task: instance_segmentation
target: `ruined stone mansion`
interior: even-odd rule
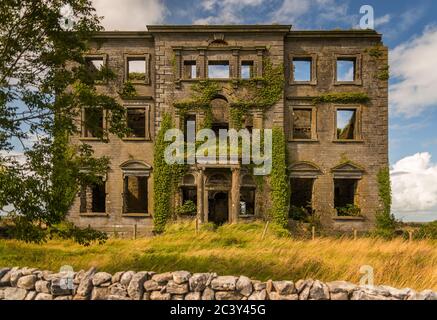
[[[71,138],[72,143],[88,143],[94,148],[96,156],[109,156],[111,160],[107,174],[102,177],[102,184],[83,186],[69,212],[69,219],[79,226],[90,226],[109,232],[131,233],[134,227],[138,234],[149,233],[153,227],[153,208],[154,144],[164,113],[171,113],[174,124],[182,130],[186,130],[188,121],[194,122],[199,130],[208,117],[203,109],[188,107],[182,115],[174,104],[190,97],[193,85],[208,79],[218,84],[222,90],[209,101],[211,108],[211,127],[214,131],[231,128],[230,105],[233,99],[229,91],[235,84],[263,78],[267,60],[274,66],[283,66],[285,79],[280,99],[266,109],[250,105],[242,120],[242,126],[249,130],[282,127],[286,138],[288,178],[292,192],[289,200],[291,217],[304,213],[318,216],[323,226],[336,230],[369,230],[374,224],[376,212],[381,209],[377,179],[378,171],[388,166],[388,55],[379,33],[370,30],[296,31],[287,25],[148,26],[147,31],[121,32],[103,32],[96,34],[93,48],[86,57],[91,69],[106,66],[115,71],[117,78],[112,81],[98,83],[97,88],[117,98],[126,109],[126,122],[131,131],[123,140],[111,134],[105,143],[96,139],[96,129],[86,124],[93,119],[101,128],[107,126],[104,113],[82,109],[82,135]],[[194,216],[201,222],[225,223],[261,219],[269,212],[271,201],[268,184],[258,184],[248,168],[242,165],[206,165],[194,164],[180,180],[177,191],[172,200],[175,208],[191,200],[196,206]],[[119,94],[120,90],[127,82],[135,88],[135,95],[127,97]]]

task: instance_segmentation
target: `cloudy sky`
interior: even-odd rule
[[[397,217],[407,221],[426,221],[437,220],[437,88],[437,23],[435,15],[437,11],[437,2],[430,0],[387,0],[381,1],[361,0],[93,0],[95,6],[99,15],[104,17],[103,24],[106,30],[145,30],[147,24],[264,24],[275,23],[292,24],[294,29],[348,29],[355,28],[359,25],[361,5],[371,5],[375,10],[375,28],[384,35],[384,42],[390,49],[391,78],[390,83],[390,158],[393,193],[393,209]]]

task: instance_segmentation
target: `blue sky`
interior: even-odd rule
[[[103,24],[106,30],[144,30],[147,24],[267,24],[272,23],[291,24],[295,30],[318,29],[346,29],[357,28],[361,17],[360,8],[364,5],[372,5],[375,16],[375,29],[383,35],[383,41],[390,49],[390,148],[389,155],[392,168],[393,210],[398,217],[407,220],[425,221],[437,220],[437,89],[437,1],[427,0],[408,1],[404,0],[357,1],[352,0],[169,0],[92,0],[99,15],[104,16]]]

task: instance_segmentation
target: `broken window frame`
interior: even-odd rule
[[[102,60],[102,68],[107,68],[108,57],[107,54],[87,54],[85,55],[84,56],[85,62],[87,65],[90,61],[95,60]],[[107,79],[102,79],[104,78],[100,79],[95,79],[94,84],[98,85],[107,84]]]
[[[182,129],[184,136],[184,142],[187,143],[188,135],[188,122],[190,121],[194,121],[195,125],[195,133],[197,133],[197,115],[194,113],[187,113],[183,118]]]
[[[106,198],[107,200],[106,181],[106,176],[100,176],[97,178],[101,179],[101,184],[96,183],[83,184],[80,186],[79,197],[79,211],[80,215],[106,215],[107,213]],[[95,204],[94,187],[101,187],[103,191],[103,210],[95,210]],[[90,198],[92,200],[90,205],[87,200]],[[89,198],[87,194],[92,194]]]
[[[289,61],[290,73],[289,84],[292,85],[317,85],[317,54],[315,53],[291,53],[289,56]],[[294,69],[294,61],[298,61],[301,60],[310,61],[311,65],[310,70],[310,76],[311,76],[309,81],[299,81],[294,79],[295,70]]]
[[[126,125],[128,125],[127,120],[128,122],[127,116],[128,118],[128,110],[131,109],[144,109],[145,119],[145,136],[143,137],[132,137],[127,135],[123,137],[124,142],[125,141],[150,141],[151,139],[151,105],[142,103],[130,102],[132,103],[126,104],[124,106],[126,110]]]
[[[249,80],[254,78],[255,76],[255,64],[253,60],[242,60],[240,64],[240,73],[239,75],[241,80]],[[249,77],[243,77],[243,67],[249,67]]]
[[[341,105],[343,106],[335,106],[334,109],[334,142],[340,142],[344,143],[353,142],[363,142],[362,137],[361,125],[361,121],[362,113],[361,106],[351,105],[352,106],[345,105]],[[337,121],[338,115],[338,111],[343,111],[341,110],[346,110],[355,111],[355,123],[354,138],[352,139],[339,139],[338,136],[338,119]]]
[[[334,209],[337,217],[352,217],[348,215],[339,215],[338,210],[338,208],[342,208],[348,206],[346,205],[351,205],[355,206],[357,205],[358,193],[358,187],[360,179],[354,178],[344,178],[346,177],[339,178],[334,177],[333,181],[334,189],[333,196],[334,194],[333,205]],[[337,183],[344,182],[346,182],[345,181],[354,183],[352,187],[353,189],[352,201],[349,203],[345,203],[342,205],[338,205],[338,199],[336,202],[337,192]]]
[[[196,60],[184,60],[183,63],[183,79],[186,80],[197,80],[199,77],[199,72]],[[194,74],[194,78],[193,76]]]
[[[317,109],[315,106],[307,105],[292,105],[294,106],[290,106],[290,130],[289,139],[290,141],[303,142],[311,142],[318,141],[317,130]],[[295,110],[306,110],[311,112],[311,137],[307,139],[305,138],[296,138],[294,134],[294,114]]]
[[[333,71],[334,81],[334,85],[362,85],[362,75],[361,77],[362,71],[362,55],[359,53],[354,53],[348,54],[343,53],[339,54],[335,54],[334,56]],[[352,81],[339,81],[338,78],[338,61],[340,61],[343,60],[354,61],[354,80]]]
[[[307,215],[309,216],[313,214],[314,206],[314,189],[315,183],[317,176],[307,176],[309,177],[295,176],[291,175],[290,178],[290,182],[291,190],[295,190],[298,188],[293,188],[293,180],[307,180],[306,182],[311,182],[310,199],[306,204],[294,206],[293,195],[293,191],[291,192],[289,200],[290,202],[290,210],[292,210],[292,207],[303,208],[307,211]],[[302,190],[302,187],[297,189]]]
[[[198,201],[196,178],[194,174],[192,173],[188,173],[181,179],[181,183],[179,185],[179,192],[180,198],[179,203],[181,206],[184,205],[185,201],[192,200],[196,206],[196,208],[198,204],[197,201]],[[193,192],[193,190],[195,195],[193,197],[194,200],[190,199],[186,199],[184,202],[184,191]],[[186,182],[184,178],[190,175],[193,177],[193,182]]]
[[[123,215],[148,215],[148,196],[149,192],[148,181],[149,176],[134,174],[136,175],[124,175],[123,180]],[[141,199],[145,202],[141,204],[146,207],[142,209],[127,210],[129,209],[128,202],[128,198],[127,200],[129,189],[128,191],[129,179],[133,179],[133,178],[137,179],[138,193],[141,191],[139,187],[140,183],[144,183],[143,187],[145,192],[144,199]],[[143,201],[138,200],[137,199],[138,203]]]
[[[106,121],[106,110],[105,110],[101,107],[82,107],[81,112],[81,135],[80,139],[83,140],[100,140],[103,138],[105,138],[105,134],[107,126]],[[102,116],[102,125],[95,128],[90,128],[88,123],[87,125],[87,109],[92,109],[90,110],[96,111],[101,108]],[[99,137],[99,136],[95,134],[89,135],[89,131],[93,129],[97,129],[98,127],[102,132],[102,137]]]
[[[121,196],[122,200],[122,211],[121,209],[122,216],[137,216],[141,217],[146,216],[150,216],[149,207],[150,201],[149,203],[150,188],[149,183],[151,171],[151,166],[141,161],[135,160],[129,160],[124,163],[120,166],[122,171],[122,192]],[[126,195],[126,178],[129,179],[129,177],[144,177],[146,181],[145,188],[146,193],[145,196],[146,208],[145,212],[127,212]]]
[[[125,73],[124,82],[129,82],[133,84],[142,85],[150,85],[151,80],[150,79],[150,59],[151,55],[148,53],[135,54],[131,53],[128,53],[124,55],[125,64],[124,69],[125,69]],[[145,65],[144,80],[142,79],[130,79],[129,74],[129,62],[135,60],[144,60]]]

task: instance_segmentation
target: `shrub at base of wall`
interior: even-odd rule
[[[113,275],[105,272],[97,272],[94,267],[87,271],[82,270],[78,272],[66,271],[55,273],[48,271],[43,271],[33,268],[20,268],[0,268],[0,300],[437,300],[437,293],[430,290],[419,292],[409,289],[397,289],[387,286],[360,286],[344,281],[339,281],[324,283],[318,280],[280,281],[269,280],[265,282],[250,279],[244,276],[219,276],[214,273],[196,273],[192,274],[186,271],[179,271],[157,274],[153,272],[136,272],[132,271],[118,272]]]

